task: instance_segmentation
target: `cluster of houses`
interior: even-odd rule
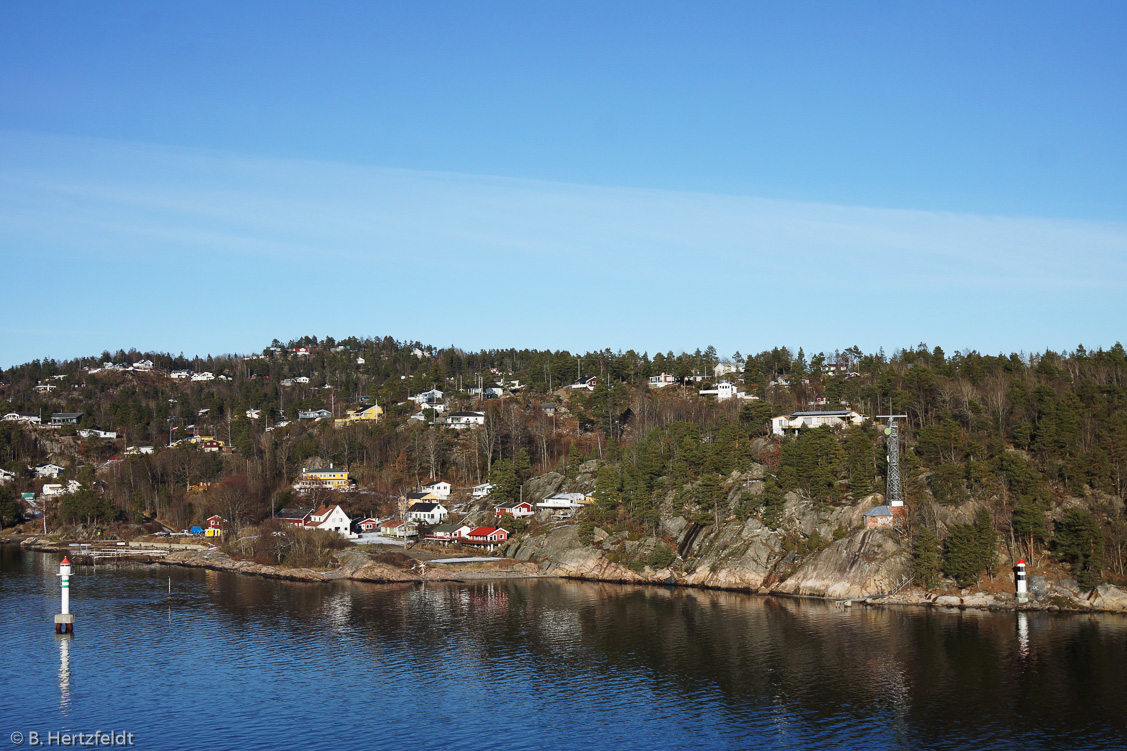
[[[316,508],[296,506],[284,508],[277,518],[307,528],[324,529],[336,532],[349,539],[355,539],[361,534],[374,534],[402,540],[419,538],[421,528],[426,527],[428,531],[423,539],[432,542],[465,544],[490,550],[508,540],[511,531],[501,527],[449,523],[450,511],[445,504],[452,493],[452,484],[440,478],[426,483],[417,492],[407,493],[401,498],[400,513],[395,517],[386,519],[368,518],[352,521],[339,505],[324,504]],[[493,513],[497,519],[509,515],[516,519],[530,517],[540,510],[545,510],[558,517],[572,516],[577,510],[593,502],[592,496],[582,493],[558,493],[536,504],[525,501],[510,501],[494,506]],[[355,482],[347,471],[331,467],[322,469],[303,469],[293,488],[300,492],[320,490],[349,490],[355,488]],[[487,498],[493,487],[489,482],[472,487],[472,497],[476,500]]]
[[[71,413],[57,412],[52,414],[45,426],[58,427],[70,425],[76,425],[85,413]],[[4,415],[2,419],[6,421],[22,422],[31,425],[44,426],[41,415],[25,413],[11,412]],[[99,431],[102,432],[113,432],[111,431]]]

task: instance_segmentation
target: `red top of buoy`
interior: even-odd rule
[[[64,558],[62,562],[61,561],[61,565],[71,565],[69,561],[65,555]]]
[[[1018,565],[1025,565],[1025,561],[1022,559],[1021,558],[1018,562],[1017,561]]]

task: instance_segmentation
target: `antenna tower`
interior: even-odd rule
[[[888,418],[888,424],[884,431],[887,438],[887,471],[886,504],[891,507],[904,506],[901,494],[901,481],[899,467],[899,432],[896,420],[900,418],[906,419],[908,415],[878,415],[877,418]]]

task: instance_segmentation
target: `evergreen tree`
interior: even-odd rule
[[[15,489],[7,485],[0,485],[0,528],[10,527],[15,525],[22,521],[22,515],[20,511],[20,505]]]
[[[979,508],[975,521],[974,526],[980,570],[986,570],[992,579],[994,565],[996,561],[997,536],[994,526],[992,517],[986,508]]]
[[[493,486],[491,496],[498,499],[507,501],[519,499],[521,484],[511,462],[505,458],[493,463],[489,477],[489,481]]]
[[[784,491],[772,480],[767,480],[764,484],[763,491],[760,497],[762,508],[760,519],[765,526],[777,530],[786,502]]]
[[[969,524],[953,524],[948,529],[949,533],[945,543],[945,551],[943,561],[943,572],[955,579],[960,588],[975,583],[983,570],[979,539],[974,526]]]
[[[1029,499],[1023,499],[1016,504],[1013,516],[1014,533],[1026,547],[1026,554],[1032,559],[1036,542],[1045,540],[1048,534],[1045,523],[1044,512],[1037,503]]]
[[[1103,581],[1104,551],[1104,539],[1099,523],[1089,512],[1081,509],[1071,509],[1064,516],[1054,540],[1054,545],[1058,558],[1069,565],[1074,577],[1081,588],[1087,590],[1093,588]]]
[[[934,589],[940,581],[940,566],[941,562],[939,542],[933,532],[928,527],[922,527],[916,537],[913,549],[912,567],[915,583],[926,590]]]

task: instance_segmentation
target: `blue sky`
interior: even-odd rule
[[[181,6],[18,2],[0,6],[0,264],[8,281],[0,330],[0,366],[133,347],[194,354],[257,351],[274,337],[376,335],[467,347],[676,350],[715,345],[724,355],[786,345],[808,351],[929,345],[991,352],[1109,346],[1122,338],[1120,310],[1127,281],[1127,56],[1127,5],[965,4],[540,3],[199,3]]]

